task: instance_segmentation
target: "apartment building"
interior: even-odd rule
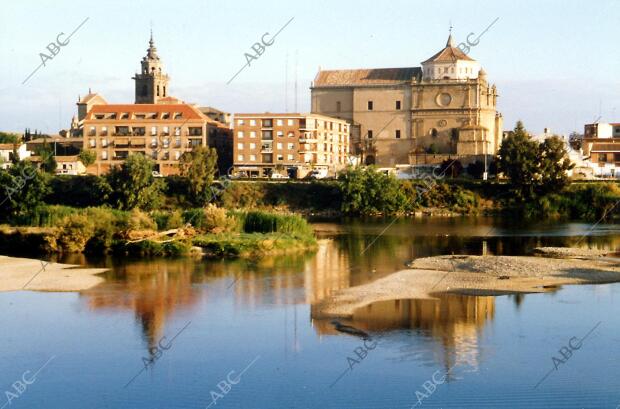
[[[595,176],[604,177],[620,177],[620,123],[595,123],[584,125],[584,134],[582,148],[584,156],[589,157]]]
[[[237,175],[248,177],[275,177],[279,175],[295,178],[305,178],[312,170],[320,171],[322,175],[333,176],[348,164],[350,127],[346,120],[315,114],[283,113],[272,113],[256,114],[238,113],[234,115],[233,138],[233,154],[234,170]]]
[[[96,154],[96,163],[88,168],[89,173],[100,175],[106,173],[115,165],[120,165],[131,153],[140,153],[152,159],[155,163],[155,171],[164,176],[179,174],[179,158],[186,152],[198,146],[208,146],[208,136],[215,140],[217,134],[229,135],[229,129],[215,121],[210,120],[194,106],[189,104],[121,104],[93,105],[82,122],[84,149],[93,150]]]

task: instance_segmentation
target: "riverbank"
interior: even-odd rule
[[[148,213],[137,210],[121,211],[101,207],[80,209],[63,206],[46,206],[35,209],[17,225],[0,225],[0,251],[6,254],[23,254],[34,255],[64,253],[113,254],[143,256],[170,256],[201,255],[212,258],[249,257],[260,257],[269,254],[310,250],[316,249],[316,238],[312,229],[305,219],[298,215],[281,211],[264,211],[228,210],[211,205],[201,208],[170,212],[160,211]]]
[[[437,293],[452,293],[468,295],[497,295],[527,293],[539,293],[553,291],[560,285],[581,284],[590,284],[620,282],[620,260],[601,256],[600,252],[577,251],[578,255],[573,255],[569,250],[546,248],[543,252],[547,254],[555,254],[559,257],[515,256],[477,256],[461,255],[439,256],[418,259],[409,264],[409,269],[399,271],[368,284],[345,289],[324,300],[312,308],[313,318],[351,317],[356,309],[375,302],[397,299],[432,299]]]
[[[0,256],[0,292],[17,291],[47,291],[66,292],[87,290],[103,282],[104,278],[97,276],[109,270],[104,268],[84,268],[76,265],[53,263],[41,260]]]

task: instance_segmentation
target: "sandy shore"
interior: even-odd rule
[[[446,292],[475,295],[497,295],[513,293],[533,293],[550,291],[561,285],[605,283],[620,281],[620,259],[602,257],[599,251],[580,250],[575,252],[546,248],[545,254],[553,254],[558,257],[524,256],[479,256],[457,255],[432,257],[416,259],[409,265],[410,269],[402,270],[368,284],[345,289],[324,300],[312,308],[313,318],[350,317],[356,309],[374,302],[398,299],[433,298],[434,294]]]
[[[0,292],[25,290],[36,291],[79,291],[91,288],[103,282],[103,278],[96,275],[108,270],[101,268],[83,268],[77,265],[61,264],[32,259],[0,256]]]

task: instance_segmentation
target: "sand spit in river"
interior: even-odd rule
[[[76,265],[62,264],[33,259],[0,256],[0,292],[25,290],[34,291],[79,291],[91,288],[103,282],[103,278],[96,275],[109,270],[102,268],[84,268]]]
[[[433,294],[445,292],[473,295],[496,295],[514,293],[532,293],[549,291],[560,285],[606,283],[620,281],[620,259],[602,257],[605,252],[594,250],[555,248],[539,248],[534,253],[549,255],[553,257],[529,256],[477,256],[461,255],[439,256],[416,259],[409,265],[409,269],[399,271],[368,284],[345,289],[324,300],[312,308],[313,318],[342,317],[350,317],[356,309],[374,302],[398,299],[416,299],[433,298]]]

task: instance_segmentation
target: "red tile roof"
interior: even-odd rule
[[[457,60],[476,61],[471,58],[460,50],[459,48],[450,46],[448,45],[442,50],[437,53],[427,60],[422,63],[423,64],[431,62],[447,62],[445,63],[456,62]]]
[[[159,120],[162,113],[168,113],[172,114],[177,113],[182,113],[182,120],[210,120],[194,106],[187,104],[108,104],[106,105],[94,105],[88,113],[85,119],[88,120],[94,119],[94,114],[107,114],[116,113],[118,117],[114,120],[120,120],[120,114],[125,113],[133,114],[154,113],[158,114],[157,116]]]
[[[410,81],[421,74],[421,67],[404,67],[402,68],[389,68],[367,69],[333,70],[325,70],[319,71],[314,80],[314,87],[331,86],[379,85],[388,85]]]

